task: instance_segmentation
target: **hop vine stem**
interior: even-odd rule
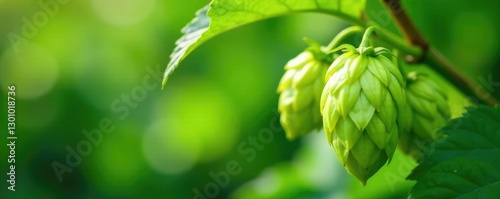
[[[472,96],[476,97],[478,101],[490,105],[495,105],[500,103],[496,98],[481,86],[476,84],[468,79],[455,68],[447,58],[440,53],[437,49],[431,46],[418,30],[409,17],[403,7],[400,0],[381,0],[396,21],[399,28],[412,45],[418,46],[421,50],[419,53],[407,45],[396,40],[391,35],[382,33],[379,37],[387,37],[382,39],[389,43],[390,43],[404,52],[414,57],[415,58],[408,60],[415,62],[425,62],[441,75],[456,86],[457,88],[470,97]]]
[[[363,36],[362,40],[360,44],[360,47],[366,47],[370,46],[369,38],[370,38],[372,34],[374,34],[375,31],[379,31],[380,30],[376,27],[378,26],[371,26],[367,28]]]
[[[326,48],[326,51],[329,51],[339,46],[344,39],[348,36],[357,33],[361,33],[364,31],[363,27],[359,26],[352,26],[343,30],[337,34],[334,38],[329,44]]]

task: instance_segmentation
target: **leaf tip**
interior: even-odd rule
[[[161,88],[161,90],[164,90],[165,87],[168,79],[168,77],[164,77],[162,81]]]

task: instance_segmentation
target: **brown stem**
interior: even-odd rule
[[[432,68],[439,73],[452,83],[472,100],[475,101],[471,97],[475,96],[480,102],[491,105],[499,104],[499,101],[492,96],[489,92],[485,90],[483,86],[478,85],[464,77],[460,72],[456,70],[453,66],[436,48],[430,47],[428,51],[427,57],[425,61],[429,66],[436,66]]]
[[[383,0],[384,4],[390,12],[392,16],[396,21],[399,28],[410,42],[410,43],[421,47],[424,52],[422,56],[425,56],[425,52],[428,48],[428,43],[425,38],[424,38],[410,19],[402,6],[400,0]],[[419,57],[417,61],[421,61],[424,57]]]
[[[400,0],[382,0],[383,4],[387,7],[391,14],[395,19],[399,28],[403,32],[405,36],[411,43],[420,47],[423,51],[422,56],[413,61],[424,61],[441,75],[456,86],[457,88],[470,97],[475,96],[480,102],[491,105],[499,104],[500,102],[481,86],[469,80],[458,71],[455,68],[437,49],[430,47],[425,38],[419,32],[406,13],[401,4]]]

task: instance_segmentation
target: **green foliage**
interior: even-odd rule
[[[423,161],[412,173],[407,179],[415,180],[421,177],[434,166],[445,161],[456,158],[461,158],[486,162],[491,164],[496,168],[500,168],[500,107],[491,108],[484,106],[472,107],[467,108],[468,112],[462,117],[450,121],[448,125],[440,131],[447,137],[446,140],[434,145],[427,146],[426,151],[428,154]]]
[[[469,108],[467,113],[461,118],[453,120],[436,134],[440,127],[444,125],[448,116],[448,110],[442,111],[443,118],[428,117],[431,123],[439,119],[439,125],[427,125],[419,121],[418,117],[413,117],[415,133],[419,135],[426,135],[432,142],[417,144],[424,136],[407,138],[408,143],[415,142],[418,151],[424,153],[421,163],[407,178],[418,181],[410,193],[410,198],[473,197],[489,197],[499,192],[500,166],[500,108],[480,106],[473,108]],[[329,101],[323,111],[327,118],[323,121],[328,141],[333,146],[342,164],[363,183],[380,169],[386,162],[391,160],[399,134],[403,131],[399,124],[403,119],[405,99],[412,100],[427,89],[414,89],[409,95],[404,94],[404,81],[398,68],[391,67],[384,69],[393,76],[375,73],[368,78],[360,78],[361,86],[354,84],[344,90],[349,90],[345,96],[328,96]],[[379,39],[407,55],[420,56],[423,50],[394,35],[393,24],[389,24],[391,18],[380,18],[384,12],[365,12],[365,1],[331,0],[213,0],[210,4],[197,12],[197,16],[181,31],[185,34],[178,40],[170,61],[164,74],[163,86],[182,60],[203,43],[212,38],[227,31],[246,24],[282,15],[303,12],[323,13],[339,17],[356,25],[366,26],[377,23],[384,26],[366,30],[365,34],[375,30]],[[278,174],[276,179],[287,179],[286,182],[293,182],[276,188],[278,195],[290,196],[313,192],[309,185],[302,180],[303,176],[296,176],[297,170],[285,164],[271,173]],[[306,107],[312,95],[300,95],[289,92],[281,101],[282,125],[289,133],[291,125],[295,129],[299,129],[300,133],[294,132],[289,138],[308,133],[313,127],[303,125],[313,122],[302,122],[313,117],[304,114],[300,119],[283,122],[283,103],[297,101],[296,107]],[[364,73],[365,67],[350,67],[343,72],[337,72],[349,62],[338,64],[334,63],[327,74],[333,84],[352,80],[355,84]],[[435,104],[447,108],[446,98],[436,103],[431,95],[424,95],[430,101],[420,107],[425,114],[437,110],[430,110]],[[361,51],[373,56],[378,55],[377,49],[386,48],[372,48],[369,39],[363,38]],[[365,70],[377,70],[393,65],[386,59],[377,67]],[[243,196],[253,192],[248,188],[241,192]],[[376,110],[379,119],[375,121],[371,119]],[[320,75],[315,74],[306,80],[312,81]],[[342,91],[338,86],[330,89],[332,94],[336,90]],[[291,77],[284,80],[289,83],[293,81]],[[364,79],[378,79],[374,83]],[[376,94],[381,90],[387,94],[383,95]],[[348,119],[339,121],[339,115]],[[382,84],[389,90],[380,89]],[[305,96],[307,100],[296,100]],[[412,155],[410,150],[405,150],[407,154]],[[443,135],[438,141],[436,135]],[[390,86],[398,82],[398,87]],[[322,126],[315,122],[313,126]],[[293,192],[286,191],[289,187]],[[429,91],[423,94],[433,94]],[[366,130],[367,134],[362,134]]]
[[[8,192],[6,180],[0,194],[0,198],[39,198],[43,195],[58,198],[80,197],[85,198],[195,198],[193,190],[218,192],[217,196],[204,198],[232,198],[230,194],[253,198],[406,198],[416,180],[404,180],[418,163],[397,149],[390,164],[382,167],[364,187],[343,168],[322,133],[312,133],[292,141],[287,141],[275,110],[278,99],[275,89],[283,72],[282,66],[306,46],[300,39],[305,35],[324,44],[349,24],[320,10],[269,19],[230,31],[187,53],[188,48],[208,31],[211,19],[206,16],[210,6],[197,13],[200,17],[183,31],[189,33],[179,43],[180,57],[191,56],[181,62],[184,66],[168,82],[167,92],[160,92],[161,78],[176,40],[181,36],[180,29],[194,17],[194,12],[211,1],[165,0],[121,1],[117,7],[112,0],[56,1],[0,1],[0,83],[2,87],[0,98],[7,100],[6,87],[13,82],[17,87],[16,127],[21,136],[16,149],[16,192]],[[432,47],[440,51],[458,71],[500,98],[500,25],[500,1],[452,0],[401,0],[410,18]],[[467,106],[473,104],[454,85],[443,78],[427,64],[402,63],[404,71],[417,71],[425,74],[447,93],[452,119],[461,116]],[[116,129],[110,134],[105,133],[101,145],[91,145],[91,153],[82,157],[82,163],[63,175],[64,181],[60,183],[51,165],[55,161],[65,164],[69,146],[76,151],[87,150],[88,133],[93,134],[100,130],[100,122],[111,118]],[[357,3],[367,24],[375,23],[388,32],[403,37],[381,0]],[[227,186],[216,189],[210,185],[216,183],[209,173],[219,174],[232,159],[241,163],[242,172],[230,178]],[[273,141],[257,149],[248,142],[250,138],[259,137],[269,126],[275,134]],[[390,43],[374,36],[373,44],[391,49]],[[353,34],[341,42],[357,45],[360,38]],[[435,181],[455,176],[433,176],[424,174]],[[7,174],[9,165],[4,159],[0,166]],[[5,147],[0,154],[5,159],[11,153]],[[478,170],[490,177],[495,172],[489,172],[478,166]],[[329,12],[360,25],[359,21]],[[4,123],[9,117],[4,111],[0,118]],[[499,192],[500,188],[489,185],[486,189]],[[486,164],[467,159],[473,166]],[[254,194],[240,190],[252,188]],[[359,13],[353,12],[353,18],[358,18]],[[459,126],[460,122],[454,121],[452,125]],[[0,109],[7,111],[5,103]],[[252,0],[259,3],[267,0]],[[433,153],[434,147],[426,153]]]
[[[441,131],[446,136],[445,140],[435,145],[428,146],[425,151],[431,154],[425,158],[421,164],[416,168],[408,178],[417,180],[417,184],[414,187],[411,193],[411,198],[448,197],[458,197],[469,198],[473,196],[490,197],[495,193],[499,193],[500,183],[500,106],[493,107],[480,106],[476,107],[469,107],[467,113],[461,118],[454,119],[445,127]]]
[[[176,43],[176,47],[171,55],[171,59],[164,74],[163,87],[168,79],[168,78],[186,56],[203,43],[217,35],[237,27],[250,23],[287,14],[302,12],[312,12],[325,13],[337,16],[353,23],[362,24],[360,17],[365,5],[365,0],[360,1],[352,0],[263,0],[259,1],[251,0],[214,0],[207,6],[197,12],[197,17],[190,22],[182,31],[184,34]]]
[[[494,198],[500,188],[500,171],[490,164],[475,160],[471,160],[456,158],[451,160],[441,163],[431,169],[428,173],[418,180],[417,184],[413,188],[409,198]]]

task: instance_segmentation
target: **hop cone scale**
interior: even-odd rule
[[[399,146],[402,151],[407,154],[412,154],[413,157],[418,159],[422,154],[422,147],[429,143],[434,141],[439,137],[438,130],[444,126],[449,118],[450,114],[450,110],[447,101],[447,97],[444,91],[431,80],[424,75],[414,72],[408,73],[407,84],[407,105],[405,111],[406,118],[405,121],[405,131],[401,134],[401,138],[399,142]]]
[[[329,64],[326,54],[322,53],[319,49],[312,48],[301,53],[286,64],[285,69],[286,71],[279,84],[277,91],[280,95],[278,105],[278,110],[281,114],[280,121],[285,131],[287,139],[292,140],[299,136],[304,135],[316,129],[322,128],[322,121],[319,106],[322,90],[325,84],[324,77]]]
[[[350,45],[343,45],[339,48],[345,52],[333,61],[326,74],[327,83],[322,93],[320,106],[323,118],[323,123],[328,142],[332,145],[338,158],[349,173],[353,175],[364,185],[368,179],[378,171],[392,156],[396,148],[399,134],[402,130],[402,112],[406,102],[404,87],[404,80],[398,68],[387,58],[381,54],[390,52],[384,48],[362,47],[357,49]]]

